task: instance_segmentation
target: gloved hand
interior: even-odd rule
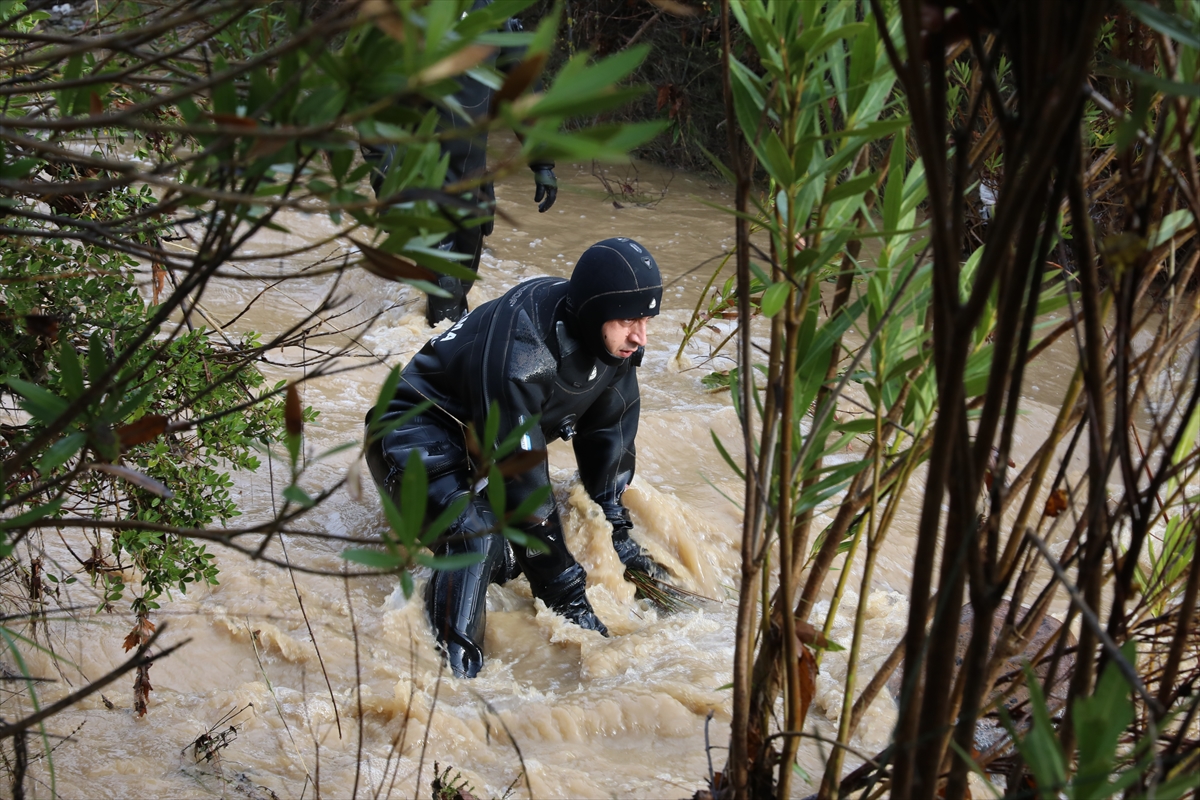
[[[606,516],[613,527],[612,541],[614,549],[627,570],[636,570],[658,580],[666,576],[666,570],[651,557],[630,535],[633,525],[627,510],[622,507],[606,510]]]
[[[552,207],[556,199],[557,193],[557,180],[553,170],[553,164],[540,163],[529,165],[533,172],[536,188],[534,200],[538,205],[539,212],[544,213]]]
[[[572,564],[568,569],[544,584],[534,584],[535,575],[530,574],[531,584],[535,596],[543,600],[547,606],[570,621],[583,628],[597,631],[607,638],[609,635],[608,629],[596,615],[585,593],[586,582],[586,574],[581,565]]]

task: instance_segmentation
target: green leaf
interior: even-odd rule
[[[306,508],[312,507],[314,503],[313,499],[302,488],[295,484],[291,484],[283,490],[282,497],[289,502],[300,506]]]
[[[418,451],[415,447],[409,453],[401,482],[400,513],[403,523],[402,541],[409,543],[416,540],[424,519],[428,498],[428,480],[425,467]]]
[[[426,528],[420,539],[422,545],[428,546],[432,543],[461,515],[472,500],[471,495],[464,494],[452,501]]]
[[[48,503],[34,508],[8,519],[0,519],[0,530],[10,530],[23,528],[46,517],[57,513],[65,502],[65,498],[58,498]]]
[[[769,286],[763,293],[760,303],[762,314],[767,317],[773,317],[783,308],[792,285],[788,280],[782,280]]]
[[[487,496],[490,507],[497,517],[504,518],[506,507],[506,489],[503,477],[498,468],[493,465],[490,470],[487,487]]]
[[[64,464],[71,458],[77,454],[87,441],[87,434],[77,431],[60,439],[48,448],[43,454],[38,463],[38,470],[44,474],[50,473]]]
[[[378,550],[359,548],[350,548],[342,552],[343,559],[381,570],[393,570],[402,565],[402,561],[398,555]]]
[[[1037,677],[1027,662],[1023,667],[1029,694],[1029,706],[1033,719],[1032,727],[1024,737],[1017,737],[1007,712],[1001,708],[1002,716],[1022,756],[1032,772],[1043,797],[1057,797],[1056,792],[1066,785],[1066,768],[1065,759],[1053,725],[1047,705]]]
[[[384,533],[384,543],[390,551],[395,549],[397,540],[407,546],[412,543],[414,539],[413,532],[406,531],[404,520],[389,494],[379,486],[379,492],[381,503],[389,528]]]
[[[1155,7],[1139,0],[1121,0],[1122,4],[1146,26],[1175,40],[1195,50],[1200,50],[1200,32],[1191,21],[1180,16]]]
[[[710,434],[715,446],[722,457],[734,472],[737,476],[739,480],[744,480],[744,474],[742,469],[733,459],[715,432],[710,430]]]
[[[878,178],[877,174],[870,172],[866,172],[837,185],[824,194],[823,203],[829,205],[846,198],[861,195],[873,188]]]
[[[548,485],[541,485],[534,489],[517,507],[508,513],[509,519],[518,523],[528,518],[550,498],[553,489]]]
[[[44,424],[49,424],[55,421],[68,407],[68,401],[36,385],[11,376],[4,379],[7,384],[23,398],[22,407],[36,419]]]
[[[544,553],[549,551],[548,545],[536,536],[528,534],[518,529],[511,527],[505,527],[502,532],[504,536],[517,546],[523,547],[536,553]]]
[[[497,444],[497,440],[500,424],[500,408],[498,402],[493,400],[489,408],[485,422],[483,440],[479,443],[484,450],[485,456],[490,455]]]
[[[795,181],[795,174],[793,165],[784,145],[776,132],[772,130],[767,130],[762,149],[763,164],[772,178],[782,187],[790,187]]]
[[[1103,790],[1117,767],[1117,750],[1120,737],[1134,718],[1134,710],[1129,687],[1117,664],[1109,662],[1092,696],[1075,700],[1073,716],[1078,752],[1078,762],[1075,783],[1076,796],[1101,798],[1108,795]],[[1133,664],[1136,660],[1136,642],[1127,642],[1121,652]]]
[[[83,394],[85,388],[82,369],[77,353],[71,343],[65,330],[60,334],[59,349],[59,364],[63,386],[69,399],[74,400]]]

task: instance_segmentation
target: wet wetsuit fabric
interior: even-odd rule
[[[640,404],[636,370],[643,353],[609,364],[585,343],[568,297],[568,281],[543,277],[522,283],[501,297],[470,312],[446,332],[430,340],[405,368],[401,381],[383,419],[395,419],[428,398],[435,407],[368,447],[368,462],[376,482],[398,501],[403,469],[416,449],[430,477],[428,517],[433,518],[456,498],[470,491],[472,471],[465,445],[464,426],[470,420],[482,432],[489,407],[495,400],[501,416],[498,442],[523,421],[539,414],[541,419],[520,442],[523,450],[545,449],[547,442],[562,438],[573,442],[583,486],[612,522],[618,523],[626,541],[630,524],[619,498],[634,475],[636,437]],[[426,599],[432,625],[456,675],[473,676],[481,666],[487,583],[505,581],[524,571],[535,596],[579,625],[607,633],[584,595],[584,572],[566,547],[558,511],[552,497],[535,513],[542,523],[518,523],[517,527],[546,545],[548,553],[516,546],[511,559],[507,542],[498,534],[485,534],[496,523],[485,499],[477,498],[444,537],[438,553],[485,552],[488,560],[467,570],[434,573],[427,588]],[[514,508],[539,487],[550,485],[546,462],[506,482],[507,507]],[[655,283],[639,289],[657,309],[662,290],[656,264],[639,266]]]
[[[486,172],[487,133],[447,138],[442,144],[442,153],[449,156],[445,184],[451,184],[467,178],[477,178]],[[492,88],[468,75],[457,78],[461,88],[453,96],[466,116],[446,108],[439,108],[440,129],[466,130],[476,120],[489,114],[494,92]],[[448,234],[438,245],[438,249],[469,256],[460,264],[477,273],[484,237],[491,234],[494,222],[489,220],[481,224],[467,224]],[[441,274],[436,283],[451,294],[449,298],[429,296],[426,321],[433,325],[445,319],[457,320],[467,309],[466,297],[473,283]],[[399,145],[391,145],[384,147],[364,147],[363,156],[376,167],[372,172],[371,183],[377,197],[392,163],[400,156]],[[542,159],[530,163],[538,189],[535,201],[541,200],[546,192],[551,193],[538,209],[545,212],[553,203],[557,188],[553,172],[555,164],[552,160]],[[464,198],[479,202],[479,216],[491,216],[495,205],[494,185],[486,181]],[[517,65],[525,55],[526,47],[507,47],[500,50],[490,61],[503,72]],[[501,28],[506,32],[519,32],[523,30],[518,20],[510,17]],[[493,0],[476,0],[471,11],[487,7]],[[540,80],[531,90],[540,92]]]

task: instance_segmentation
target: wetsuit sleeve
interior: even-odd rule
[[[635,368],[624,367],[622,372],[580,419],[573,443],[582,482],[586,491],[604,510],[606,517],[624,516],[619,498],[633,478],[635,467],[635,445],[640,409],[640,397]]]

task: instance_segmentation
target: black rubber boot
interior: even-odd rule
[[[450,297],[436,297],[431,295],[427,297],[426,318],[431,327],[446,319],[456,322],[467,312],[468,307],[466,298],[474,281],[465,281],[446,275],[438,275],[437,285],[449,293]],[[479,227],[472,227],[458,230],[451,233],[437,245],[439,250],[470,255],[472,259],[468,262],[455,262],[477,273],[481,256],[483,235]]]
[[[451,297],[440,297],[429,294],[427,298],[426,318],[427,322],[431,327],[446,319],[456,322],[465,314],[468,309],[466,300],[467,288],[461,280],[447,275],[439,275],[437,281],[437,285],[448,292]]]
[[[426,609],[436,637],[455,677],[475,677],[483,665],[483,646],[486,621],[486,597],[488,584],[505,582],[517,570],[507,541],[498,533],[472,534],[472,530],[487,530],[486,515],[482,515],[472,505],[453,529],[445,544],[436,549],[437,556],[482,552],[486,556],[481,562],[461,569],[434,572],[426,587]]]

